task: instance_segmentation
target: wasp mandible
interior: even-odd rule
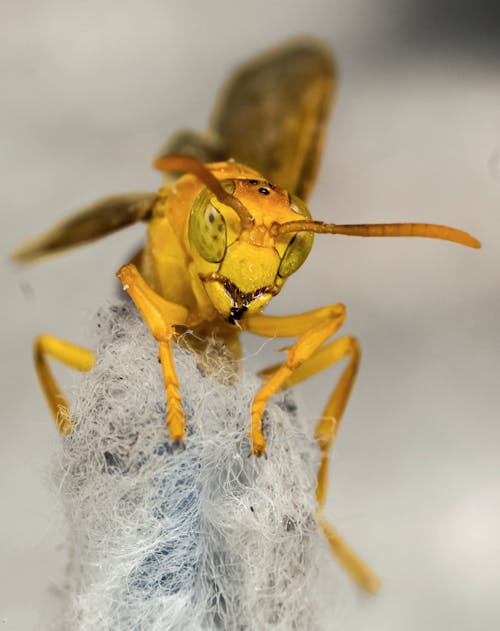
[[[214,337],[224,342],[236,357],[240,354],[239,335],[242,330],[266,337],[296,337],[283,363],[260,372],[265,382],[254,398],[249,418],[252,455],[261,456],[267,448],[261,420],[267,402],[277,391],[291,387],[344,358],[348,361],[322,413],[315,432],[322,456],[317,485],[318,521],[339,560],[361,585],[373,593],[379,587],[378,577],[361,561],[326,520],[322,511],[326,500],[328,459],[358,370],[360,351],[355,337],[345,336],[329,341],[343,325],[347,309],[339,303],[291,316],[266,316],[261,311],[308,258],[315,234],[379,237],[414,236],[444,239],[477,249],[481,244],[468,233],[449,227],[421,223],[338,225],[313,220],[306,203],[316,176],[337,81],[336,65],[330,50],[315,40],[296,40],[275,48],[237,70],[224,88],[207,133],[181,131],[170,140],[155,161],[155,167],[171,176],[157,193],[130,193],[104,198],[58,224],[48,232],[18,249],[13,256],[20,263],[32,262],[98,238],[141,220],[149,224],[146,246],[116,273],[158,342],[166,394],[166,418],[170,437],[177,442],[185,437],[185,418],[171,347],[179,334],[189,329],[200,338]],[[60,431],[68,435],[73,429],[68,405],[53,376],[47,360],[51,358],[78,370],[91,370],[95,360],[91,351],[49,335],[40,335],[34,342],[34,357],[39,380]],[[186,173],[173,181],[171,173]]]

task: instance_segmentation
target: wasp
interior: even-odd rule
[[[379,578],[350,548],[324,516],[329,458],[359,367],[360,352],[356,337],[344,336],[329,340],[339,331],[347,314],[344,304],[334,304],[295,315],[267,316],[262,310],[306,260],[316,234],[374,237],[423,237],[443,239],[474,248],[481,244],[469,234],[451,227],[417,223],[337,225],[314,220],[306,204],[316,176],[325,138],[326,128],[337,85],[337,67],[331,52],[319,41],[304,39],[288,42],[269,51],[239,68],[224,87],[207,132],[180,131],[167,143],[153,164],[168,178],[158,192],[127,193],[104,198],[59,223],[48,232],[20,247],[12,256],[19,263],[33,262],[94,240],[139,221],[148,223],[146,246],[116,273],[158,343],[166,395],[166,421],[171,439],[181,441],[185,435],[185,417],[171,347],[180,333],[191,330],[197,338],[215,338],[223,342],[237,358],[241,353],[239,337],[243,330],[268,338],[283,337],[296,338],[282,363],[261,371],[264,384],[254,397],[249,416],[251,455],[262,456],[267,448],[261,420],[267,403],[277,391],[291,387],[345,358],[345,367],[326,404],[314,433],[322,454],[317,483],[317,520],[341,564],[370,592],[378,591]],[[74,431],[68,404],[51,372],[48,359],[54,359],[77,370],[90,371],[95,361],[91,351],[51,335],[41,335],[34,341],[34,360],[40,383],[59,430],[65,435]]]

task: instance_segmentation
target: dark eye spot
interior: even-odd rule
[[[250,180],[248,181],[250,185],[257,185],[258,183],[258,181],[256,180]]]
[[[270,190],[264,187],[262,187],[258,189],[261,194],[265,195],[269,195]]]
[[[210,223],[213,223],[215,219],[215,218],[213,214],[214,213],[210,213],[209,215],[209,219]]]

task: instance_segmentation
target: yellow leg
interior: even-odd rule
[[[338,322],[339,329],[345,319],[346,309],[343,304],[338,303],[333,305],[323,307],[299,314],[287,316],[270,316],[259,313],[252,315],[246,316],[243,321],[243,325],[245,329],[257,335],[265,337],[293,337],[301,335],[315,326],[324,323],[329,320]]]
[[[39,335],[34,342],[34,363],[41,387],[44,393],[49,407],[60,432],[67,435],[74,431],[68,404],[59,387],[53,375],[48,363],[47,357],[51,357],[70,367],[83,371],[88,371],[93,367],[95,360],[91,351],[51,335]]]
[[[316,520],[326,537],[333,553],[341,565],[356,582],[361,587],[371,594],[375,594],[379,591],[381,583],[380,578],[371,569],[350,547],[341,537],[334,527],[327,521],[321,508],[318,508],[316,512]]]
[[[185,433],[185,416],[181,405],[182,401],[179,391],[179,385],[174,367],[171,345],[169,341],[161,341],[159,348],[159,356],[162,367],[165,386],[167,406],[167,424],[171,438],[174,440],[183,440]]]
[[[373,595],[379,591],[381,580],[347,544],[333,526],[329,523],[324,515],[324,507],[327,495],[329,459],[346,406],[356,377],[360,359],[359,347],[355,338],[346,336],[334,341],[318,353],[319,364],[326,363],[328,357],[332,363],[349,356],[349,362],[341,375],[316,427],[315,435],[320,447],[322,458],[318,475],[317,492],[318,507],[316,517],[318,524],[322,529],[334,554],[344,568],[360,586]],[[308,366],[304,363],[301,367],[302,375],[298,371],[293,375],[294,383],[307,378],[317,371],[317,366]]]
[[[251,431],[252,443],[252,453],[260,457],[265,451],[266,443],[262,430],[262,416],[268,400],[287,383],[293,378],[292,376],[308,359],[311,364],[311,356],[315,356],[323,343],[339,329],[345,318],[345,305],[338,304],[295,316],[281,317],[269,317],[261,314],[247,319],[245,328],[254,333],[267,336],[289,336],[298,335],[299,339],[288,349],[286,361],[272,373],[268,380],[254,398],[251,411],[252,421]]]
[[[305,380],[346,357],[350,358],[348,364],[341,375],[317,425],[315,434],[320,446],[323,456],[327,456],[333,445],[356,377],[360,359],[360,353],[357,341],[354,337],[346,336],[334,341],[321,349],[293,372],[282,384],[281,389],[287,389]],[[280,369],[280,365],[278,364],[263,370],[259,373],[264,379],[268,379]],[[318,485],[318,502],[326,493],[326,488],[321,481]]]
[[[175,440],[181,440],[185,434],[185,415],[181,404],[182,400],[179,391],[179,387],[172,355],[171,338],[175,331],[174,326],[186,324],[188,314],[187,309],[163,299],[144,280],[135,266],[129,263],[120,269],[117,274],[125,289],[133,300],[140,312],[142,317],[149,327],[153,336],[159,343],[159,358],[161,363],[165,385],[167,408],[167,424],[171,438]]]
[[[354,337],[346,336],[334,341],[322,348],[313,356],[296,369],[281,385],[281,389],[287,389],[305,380],[344,358],[349,357],[349,362],[338,381],[325,407],[322,415],[316,427],[315,435],[320,447],[323,459],[318,480],[317,498],[320,505],[324,505],[327,488],[327,469],[329,453],[332,448],[356,377],[360,359],[360,353],[357,341]],[[260,375],[267,379],[281,369],[280,365],[275,365],[261,371]]]
[[[358,369],[360,357],[359,347],[355,338],[345,336],[321,348],[317,344],[311,352],[312,345],[308,346],[309,356],[293,368],[287,366],[287,361],[282,365],[278,364],[264,370],[259,374],[267,380],[263,392],[270,383],[273,391],[288,388],[327,368],[334,363],[348,357],[349,361],[327,403],[316,428],[315,435],[320,447],[322,458],[318,474],[317,491],[318,506],[316,520],[326,536],[332,551],[341,564],[359,585],[371,593],[376,593],[380,586],[380,579],[344,541],[336,530],[324,517],[324,508],[327,492],[329,457]],[[260,316],[254,328],[250,322],[249,329],[263,335],[289,336],[302,333],[301,329],[305,324],[304,317],[317,328],[321,328],[321,318],[328,318],[323,329],[324,341],[341,326],[345,316],[345,310],[342,305],[335,305],[290,318],[269,318],[269,325],[265,320],[266,316]],[[304,334],[290,350],[291,351],[304,339],[309,342]]]

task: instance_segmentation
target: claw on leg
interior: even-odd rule
[[[56,424],[57,428],[63,436],[67,436],[71,434],[74,430],[74,424],[73,424],[71,412],[67,403],[64,401],[60,406],[58,410]]]
[[[265,454],[266,446],[267,444],[263,434],[261,431],[255,433],[252,431],[249,435],[252,440],[252,447],[251,451],[249,455],[255,455],[256,457],[260,457]]]
[[[252,446],[251,455],[255,455],[256,457],[260,457],[265,453],[266,447],[266,441],[262,431],[262,418],[265,407],[265,401],[254,400],[251,413],[251,431],[249,434],[252,440]]]
[[[180,396],[177,401],[169,397],[169,393],[167,393],[168,406],[167,413],[167,425],[171,439],[174,441],[182,441],[185,437],[185,414],[180,404]]]

